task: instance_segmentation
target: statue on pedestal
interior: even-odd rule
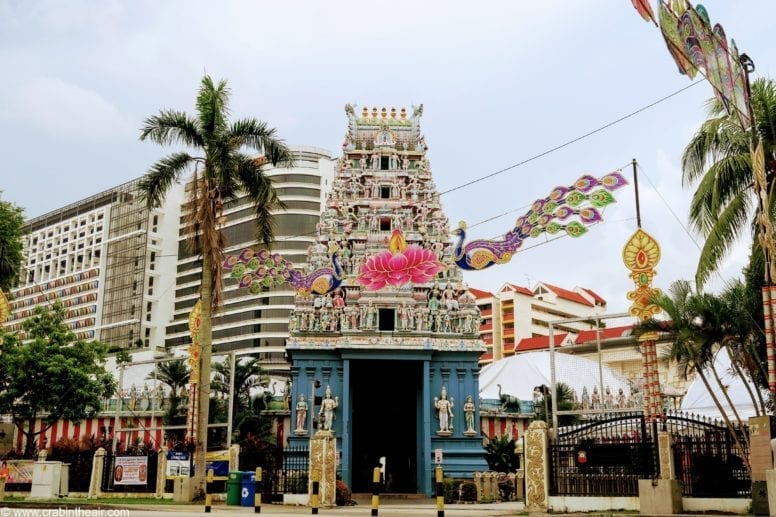
[[[305,429],[305,425],[308,408],[308,405],[303,394],[300,394],[296,406],[296,425],[295,434],[306,434],[307,430]]]
[[[437,411],[437,415],[439,420],[439,429],[436,433],[441,436],[451,436],[453,427],[451,420],[453,416],[453,399],[448,400],[446,387],[443,386],[441,391],[440,398],[434,397],[434,405]]]
[[[330,386],[327,386],[324,397],[321,403],[321,407],[319,413],[320,430],[330,431],[332,430],[333,422],[335,415],[335,410],[338,406],[338,397],[332,398],[332,392]]]
[[[476,408],[475,404],[474,404],[472,395],[467,395],[463,408],[465,416],[466,431],[464,431],[464,435],[468,436],[472,436],[476,434],[474,426],[474,419]]]

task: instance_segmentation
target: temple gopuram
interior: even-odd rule
[[[480,315],[455,263],[448,219],[442,208],[427,156],[427,147],[420,123],[423,105],[408,110],[365,108],[359,113],[350,104],[346,106],[347,128],[343,151],[309,257],[311,269],[305,272],[306,286],[297,293],[286,350],[292,361],[291,446],[301,446],[323,432],[336,445],[337,473],[355,492],[371,492],[372,468],[383,464],[385,492],[433,494],[433,469],[440,460],[448,477],[471,477],[473,472],[487,470],[479,427],[478,388],[478,357],[486,350],[479,337]]]

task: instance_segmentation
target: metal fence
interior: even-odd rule
[[[674,461],[676,477],[682,481],[683,497],[711,497],[744,498],[751,497],[751,478],[749,466],[748,426],[728,428],[723,422],[690,415],[674,413],[667,416],[665,426],[672,436]]]
[[[68,488],[69,492],[88,492],[90,485],[92,470],[92,466],[95,452],[91,450],[64,454],[53,453],[49,458],[52,461],[60,461],[68,465]]]
[[[638,496],[638,479],[656,478],[658,465],[654,435],[641,413],[602,415],[559,430],[557,437],[550,443],[550,495],[591,496]]]
[[[275,445],[264,443],[261,449],[240,450],[238,468],[241,471],[254,471],[258,467],[262,467],[262,500],[268,502],[277,502],[282,500],[282,492],[281,485],[283,461],[283,450]]]
[[[309,450],[307,445],[296,447],[287,447],[283,452],[283,478],[282,489],[284,493],[297,494],[308,493]]]

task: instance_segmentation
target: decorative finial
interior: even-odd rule
[[[372,118],[374,118],[376,119],[378,115],[378,109],[377,107],[373,107],[372,112]]]
[[[407,111],[406,113],[406,108],[402,107],[400,113],[400,117],[402,120],[406,119]]]
[[[381,111],[381,115],[384,120],[387,116],[387,109],[384,107],[382,107]]]
[[[369,112],[367,107],[365,106],[362,111],[362,118],[368,118]]]
[[[391,118],[396,118],[396,108],[394,107],[392,107],[390,111],[391,111]]]

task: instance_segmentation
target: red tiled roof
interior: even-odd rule
[[[595,305],[589,301],[582,296],[578,293],[565,289],[543,282],[541,283],[551,290],[559,297],[576,303],[585,305],[593,307]]]
[[[471,287],[469,287],[469,292],[477,299],[490,298],[494,297],[493,293],[486,291],[485,291]]]
[[[587,293],[592,297],[593,297],[595,301],[602,305],[606,305],[607,304],[606,300],[592,290],[587,288],[580,288],[583,290]]]
[[[536,336],[534,337],[521,339],[517,344],[515,348],[515,352],[524,352],[534,350],[543,350],[549,348],[549,336]],[[555,334],[554,336],[555,346],[560,346],[568,334]]]
[[[600,339],[603,340],[628,336],[633,327],[632,325],[623,326],[610,328],[603,328],[599,330],[588,330],[580,331],[574,343],[575,345],[579,345],[596,342],[596,336],[597,332],[600,333]]]
[[[505,283],[505,288],[506,286],[515,292],[529,296],[533,296],[535,294],[531,290],[525,287],[510,283]],[[502,292],[506,289],[502,288],[501,291]]]

